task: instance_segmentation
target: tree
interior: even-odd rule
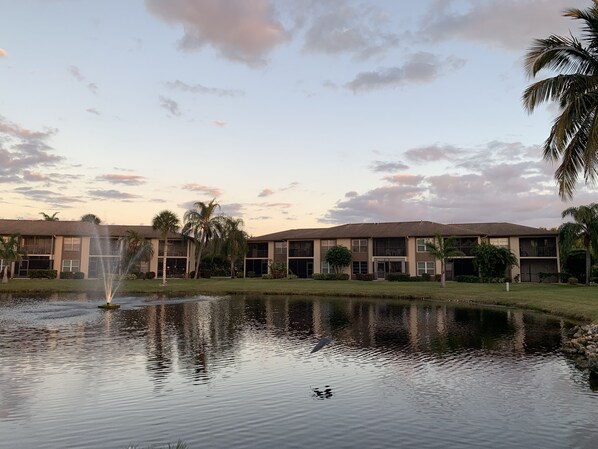
[[[176,214],[168,210],[163,210],[155,216],[152,221],[152,228],[159,231],[161,238],[164,242],[164,251],[162,265],[162,286],[166,286],[166,270],[168,247],[168,234],[171,233],[177,232],[180,222]]]
[[[543,153],[544,159],[551,162],[561,161],[555,175],[561,198],[568,199],[572,198],[578,176],[581,172],[586,182],[595,182],[598,166],[598,3],[585,10],[569,9],[564,12],[563,16],[583,21],[583,32],[581,41],[572,35],[568,37],[552,35],[545,39],[537,39],[527,52],[525,63],[526,70],[531,79],[543,70],[559,72],[556,76],[547,78],[530,85],[523,94],[523,103],[528,112],[533,112],[537,106],[545,102],[552,101],[557,102],[561,109],[560,115],[556,118],[544,146]]]
[[[559,228],[559,238],[564,248],[573,248],[575,241],[580,240],[585,251],[586,255],[586,283],[588,286],[590,281],[591,259],[590,249],[598,250],[598,203],[594,203],[584,206],[566,208],[562,213],[562,218],[569,216],[575,221],[562,224]]]
[[[51,215],[49,215],[43,212],[40,212],[40,215],[42,215],[42,219],[45,221],[59,221],[59,219],[57,216],[59,212],[56,212]]]
[[[327,252],[325,256],[325,261],[329,263],[333,268],[335,273],[340,273],[344,267],[346,267],[350,265],[352,261],[352,253],[349,249],[344,246],[340,245],[335,245],[330,248]]]
[[[132,230],[127,230],[125,236],[121,237],[122,249],[122,264],[126,272],[135,267],[138,261],[150,261],[154,254],[154,249],[150,241],[144,238],[139,232]]]
[[[194,203],[193,209],[186,211],[183,218],[184,225],[181,233],[193,241],[195,245],[196,266],[194,278],[198,279],[202,254],[208,242],[218,235],[221,229],[223,220],[222,216],[214,216],[216,209],[221,207],[213,198],[208,204],[200,201]]]
[[[445,262],[447,258],[455,257],[463,254],[456,247],[456,241],[455,237],[443,238],[440,234],[436,234],[432,242],[426,242],[426,247],[429,253],[436,259],[440,261],[441,267],[441,287],[445,289],[446,283]]]
[[[3,263],[2,283],[8,283],[8,271],[12,262],[19,262],[24,254],[22,249],[20,246],[20,234],[13,234],[5,238],[0,237],[0,259]]]
[[[474,253],[476,257],[475,262],[479,270],[482,280],[485,281],[495,278],[501,278],[505,277],[507,270],[514,266],[518,266],[518,261],[516,256],[509,248],[495,246],[488,243],[482,243],[475,248]]]
[[[230,272],[231,278],[235,278],[235,264],[239,257],[247,253],[248,246],[247,241],[249,237],[247,233],[242,228],[244,224],[243,220],[230,217],[225,217],[223,220],[222,233],[220,238],[222,243],[222,248],[225,255],[230,258]]]
[[[89,213],[84,215],[79,219],[81,220],[79,221],[92,223],[98,225],[101,223],[101,219],[97,216],[95,214]]]

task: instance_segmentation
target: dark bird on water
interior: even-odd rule
[[[309,354],[314,353],[318,351],[324,347],[332,342],[332,339],[328,337],[324,337],[319,340],[319,341],[313,348]]]

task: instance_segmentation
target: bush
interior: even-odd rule
[[[61,272],[60,273],[60,278],[63,279],[74,279],[74,272],[67,271],[63,271]]]
[[[314,273],[312,276],[313,279],[318,280],[349,280],[350,276],[348,274],[344,273]]]
[[[200,270],[200,277],[206,279],[207,279],[211,278],[212,274],[212,270],[207,268],[203,268],[201,269]]]
[[[431,277],[432,278],[430,274],[428,273],[423,273],[421,276],[422,281],[431,281]]]
[[[85,275],[83,272],[74,272],[73,275],[73,279],[84,279]]]
[[[255,278],[255,272],[251,271],[249,271],[246,273],[246,277],[249,278]]]
[[[125,276],[126,281],[127,280],[136,280],[137,278],[137,277],[134,273],[130,273]]]
[[[145,279],[154,279],[156,277],[156,273],[152,271],[149,271],[145,273]]]
[[[356,274],[352,277],[356,280],[365,281],[373,281],[374,279],[374,274],[372,273],[368,273],[366,274]]]
[[[579,281],[578,282],[578,278],[574,277],[569,277],[567,281],[569,285],[577,285]]]
[[[39,279],[43,278],[48,279],[56,279],[57,275],[57,270],[45,269],[38,269],[34,270],[29,271],[29,277],[32,279]]]
[[[470,275],[460,275],[455,277],[456,282],[471,283],[477,283],[480,281],[478,276]]]
[[[262,279],[274,279],[273,275],[271,274],[262,274]]]
[[[390,274],[386,275],[386,280],[392,282],[407,282],[412,280],[410,275],[408,274],[398,273],[396,274]]]
[[[145,279],[145,273],[143,272],[137,271],[132,273],[133,274],[136,276],[136,279]]]

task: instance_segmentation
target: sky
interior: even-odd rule
[[[524,71],[523,58],[533,39],[579,32],[576,22],[562,16],[563,9],[590,7],[591,0],[225,0],[0,0],[0,218],[41,219],[40,211],[70,221],[92,212],[108,224],[150,224],[154,215],[168,208],[180,217],[198,201],[217,200],[222,213],[243,219],[250,235],[255,236],[287,229],[330,226],[347,223],[426,220],[447,223],[506,221],[531,226],[559,226],[563,209],[596,201],[598,188],[580,183],[572,201],[561,201],[554,179],[555,165],[542,160],[542,147],[558,109],[549,103],[530,114],[522,107],[521,94],[531,82]]]

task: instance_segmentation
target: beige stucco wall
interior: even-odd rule
[[[158,269],[159,245],[159,239],[151,239],[152,246],[154,251],[154,254],[150,261],[149,266],[149,271],[153,271],[156,275],[157,277]]]
[[[316,273],[321,273],[321,264],[322,260],[321,253],[321,240],[319,239],[314,239],[314,247],[313,272]]]
[[[520,267],[521,263],[520,258],[520,252],[519,237],[509,237],[509,248],[512,252],[517,258],[519,266],[512,267],[511,273],[511,277],[514,278],[522,273],[521,272]]]
[[[407,271],[410,276],[416,276],[417,272],[417,266],[416,259],[417,261],[416,241],[417,239],[413,237],[409,237],[407,240]]]
[[[84,273],[85,278],[88,278],[89,272],[89,268],[90,246],[90,237],[81,237],[81,248],[80,271]]]
[[[63,236],[56,236],[54,244],[54,252],[53,269],[57,271],[59,277],[62,265]]]

